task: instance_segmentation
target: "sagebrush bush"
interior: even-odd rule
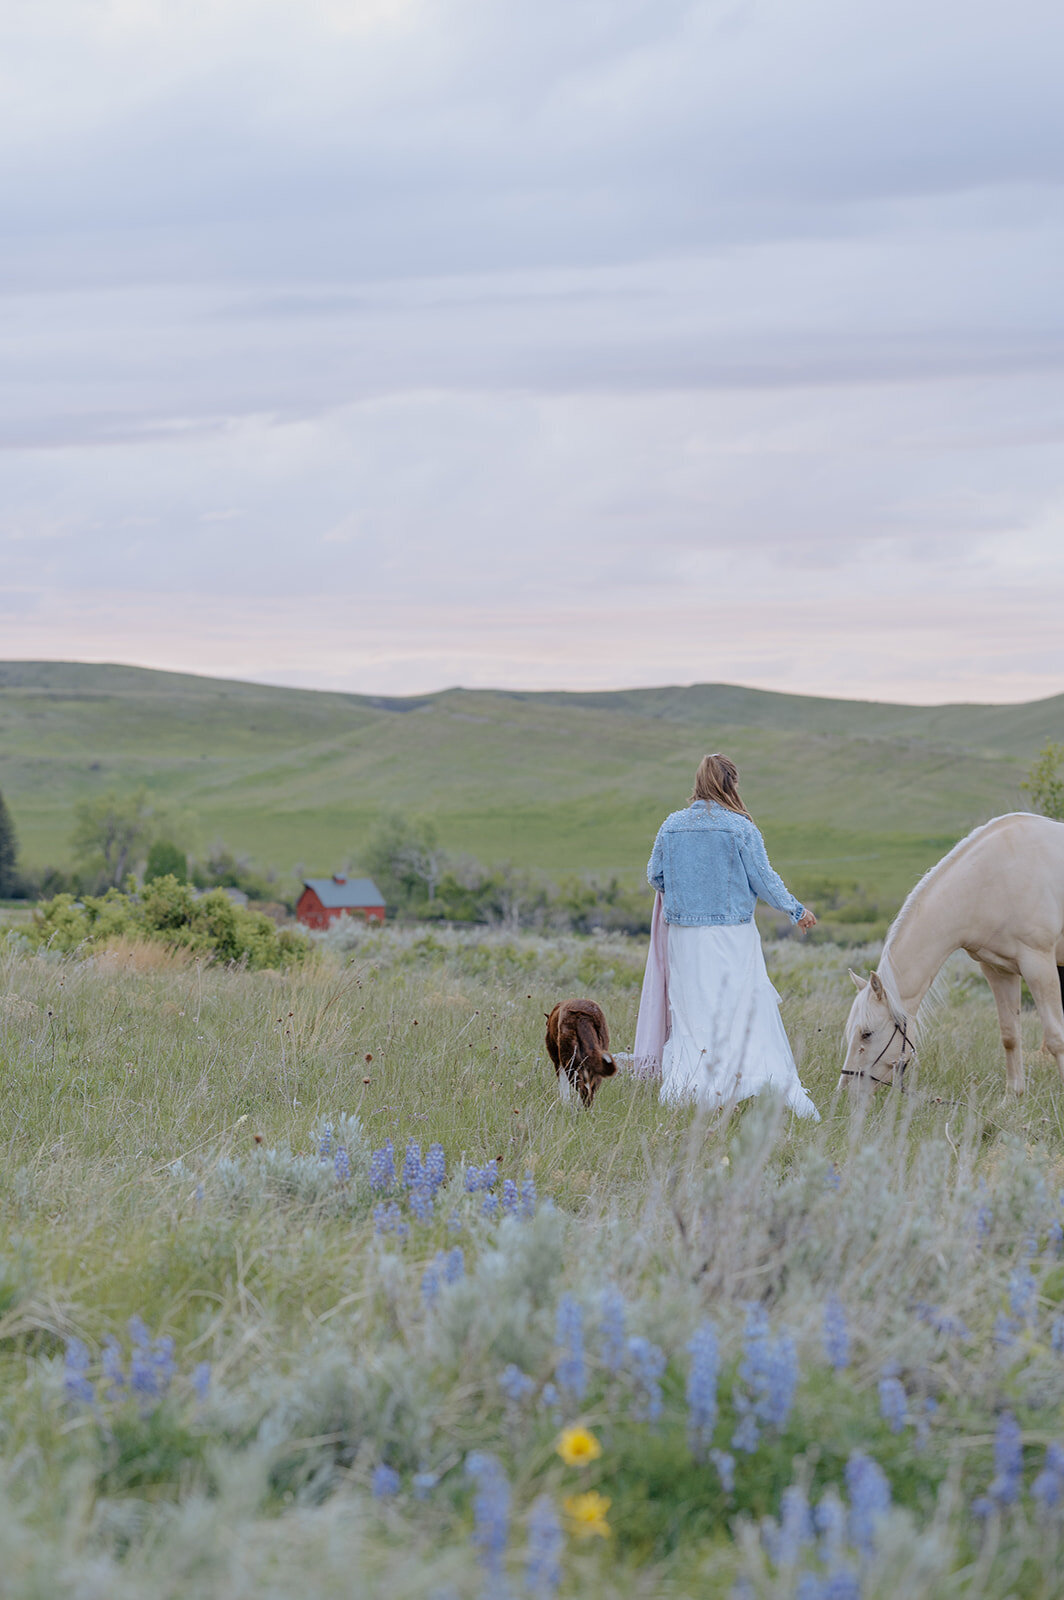
[[[1058,1593],[1064,1482],[1064,1232],[1061,1089],[1052,1069],[1033,1064],[1028,1098],[1007,1102],[990,997],[952,970],[911,1092],[856,1099],[835,1095],[850,965],[870,953],[770,946],[769,960],[806,1083],[824,1114],[819,1128],[796,1122],[768,1100],[714,1119],[658,1103],[654,1085],[619,1073],[588,1112],[560,1104],[543,1044],[544,1010],[577,984],[604,1004],[619,1053],[632,1043],[644,947],[614,936],[582,941],[384,929],[288,971],[215,964],[0,952],[0,1574],[5,1600],[34,1596],[485,1595],[872,1597]]]

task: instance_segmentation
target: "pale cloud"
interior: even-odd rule
[[[1064,654],[1054,622],[1064,604],[1064,334],[1058,285],[1064,249],[1064,104],[1057,85],[1064,12],[1046,0],[1001,7],[769,0],[223,0],[198,8],[142,0],[17,0],[0,15],[0,201],[8,232],[0,272],[0,656],[84,656],[399,693],[455,681],[571,687],[720,677],[826,693],[1013,698],[1060,689]]]

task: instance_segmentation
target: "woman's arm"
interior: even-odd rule
[[[742,829],[738,837],[738,849],[751,887],[760,898],[777,909],[789,914],[793,922],[800,923],[808,915],[804,907],[789,891],[783,881],[770,865],[762,835],[753,823]]]
[[[664,892],[664,857],[662,839],[664,828],[658,830],[647,870],[647,878],[650,885],[659,892]]]

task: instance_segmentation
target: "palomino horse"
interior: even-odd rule
[[[858,989],[846,1026],[846,1056],[839,1083],[888,1083],[902,1074],[913,1054],[912,1035],[918,1011],[942,965],[952,953],[962,948],[976,961],[990,985],[998,1011],[1009,1088],[1022,1095],[1025,1084],[1020,1027],[1021,979],[1026,981],[1044,1028],[1044,1044],[1064,1076],[1064,824],[1030,813],[1010,813],[976,828],[923,877],[906,899],[885,940],[877,971],[867,980],[850,973]]]

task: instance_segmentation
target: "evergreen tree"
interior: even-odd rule
[[[16,864],[17,852],[17,841],[12,817],[0,792],[0,898],[13,895],[17,881]]]

